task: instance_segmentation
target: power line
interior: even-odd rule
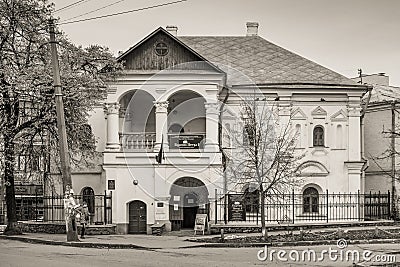
[[[72,21],[62,22],[63,23],[58,23],[58,25],[70,24],[74,23],[81,22],[98,19],[115,16],[129,13],[146,10],[156,8],[170,5],[188,1],[189,0],[179,0],[177,1],[176,1],[160,4],[146,7],[132,10],[115,13],[90,18]]]
[[[61,23],[67,21],[77,18],[90,14],[95,12],[106,8],[117,4],[126,0],[120,0],[115,2],[114,2],[105,6],[98,8],[92,11],[81,14],[82,15],[75,16],[71,18],[69,18],[63,21],[61,21]]]
[[[58,12],[67,8],[71,7],[80,3],[84,1],[87,1],[85,0],[81,0],[77,1],[61,8],[54,11],[54,12]]]

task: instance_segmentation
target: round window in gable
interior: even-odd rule
[[[168,54],[168,48],[166,44],[162,42],[160,42],[156,44],[155,49],[155,53],[160,56],[164,56]]]

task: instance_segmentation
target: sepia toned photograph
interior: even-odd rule
[[[77,0],[0,0],[0,267],[51,266],[184,266],[344,266],[400,266],[400,151],[400,0]]]

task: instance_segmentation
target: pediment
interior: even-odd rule
[[[330,173],[329,172],[325,166],[321,163],[316,161],[308,161],[303,163],[298,167],[297,172],[300,176],[306,177],[315,176],[326,176]]]
[[[331,117],[331,121],[345,121],[347,120],[347,116],[346,112],[341,109],[342,110],[340,110],[332,115]]]
[[[321,106],[319,106],[311,112],[312,117],[317,118],[325,118],[327,115],[326,109],[325,111]]]
[[[155,71],[168,69],[191,70],[203,70],[221,72],[216,66],[209,62],[203,57],[161,27],[143,39],[138,43],[119,56],[116,60],[124,62],[125,68],[127,70],[136,70]]]
[[[307,118],[306,114],[300,109],[302,108],[297,108],[293,111],[292,112],[291,119],[294,120],[306,120]]]

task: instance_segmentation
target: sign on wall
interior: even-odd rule
[[[108,180],[108,190],[115,190],[115,180]]]

